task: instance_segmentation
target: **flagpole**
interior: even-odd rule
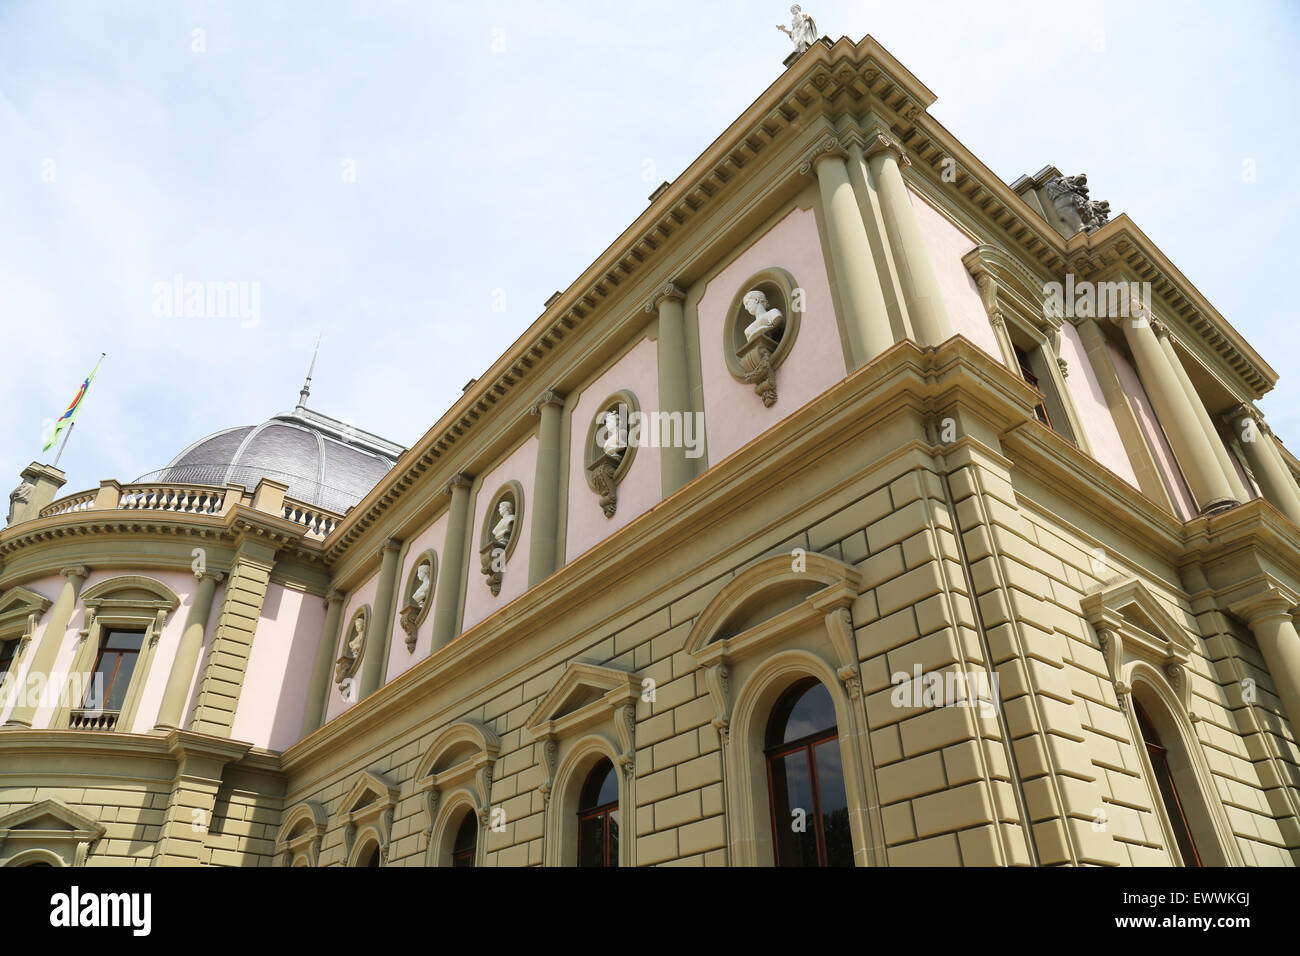
[[[52,467],[57,468],[61,457],[76,423],[76,415],[74,414],[73,419],[69,424],[68,429],[60,446]],[[93,379],[98,370],[103,358],[106,357],[106,352],[102,353],[100,358],[91,374],[90,379],[87,380],[87,389],[88,391],[89,381]]]
[[[72,431],[75,427],[75,420],[69,426],[67,433],[66,433],[54,460],[53,467],[57,469],[59,461],[69,439]]]

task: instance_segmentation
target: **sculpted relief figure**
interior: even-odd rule
[[[24,480],[10,495],[10,509],[7,518],[7,523],[12,523],[19,505],[29,503],[35,486]]]
[[[765,294],[760,290],[750,290],[743,298],[743,306],[756,319],[744,329],[744,334],[747,341],[752,341],[759,335],[779,331],[784,324],[784,317],[781,311],[777,309],[769,309]]]
[[[335,683],[339,683],[351,674],[361,653],[364,644],[366,627],[364,615],[358,615],[353,622],[352,634],[346,644],[343,652],[336,663]]]
[[[790,8],[792,19],[789,27],[781,24],[777,24],[777,29],[787,34],[794,45],[796,53],[803,54],[817,39],[817,30],[815,22],[810,15],[802,11],[800,5],[796,4]]]
[[[1048,182],[1045,187],[1059,216],[1071,235],[1084,231],[1092,233],[1108,222],[1110,207],[1107,201],[1090,201],[1086,174],[1074,176],[1062,176]]]

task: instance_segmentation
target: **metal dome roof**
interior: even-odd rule
[[[341,514],[354,505],[390,470],[404,449],[378,436],[298,405],[293,412],[277,415],[260,425],[235,427],[214,433],[187,447],[164,468],[139,480],[212,485],[240,484],[250,489],[263,477],[288,484],[288,496]]]

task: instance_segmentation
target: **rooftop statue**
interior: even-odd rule
[[[1086,173],[1075,176],[1060,176],[1046,183],[1045,187],[1061,220],[1072,235],[1084,230],[1090,234],[1096,231],[1108,222],[1110,207],[1108,201],[1090,201]]]
[[[796,4],[791,7],[792,20],[789,28],[779,23],[777,29],[787,34],[794,45],[797,54],[802,54],[817,41],[817,30],[815,22],[809,14],[802,12],[800,5]]]

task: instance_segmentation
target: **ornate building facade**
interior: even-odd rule
[[[1276,374],[1129,218],[1089,198],[1087,181],[1049,168],[1006,185],[929,115],[934,95],[872,39],[802,42],[778,79],[592,264],[410,450],[306,408],[198,441],[148,480],[60,497],[63,473],[35,462],[25,471],[0,540],[0,865],[1290,865],[1300,859],[1300,634],[1300,467],[1255,410]]]

